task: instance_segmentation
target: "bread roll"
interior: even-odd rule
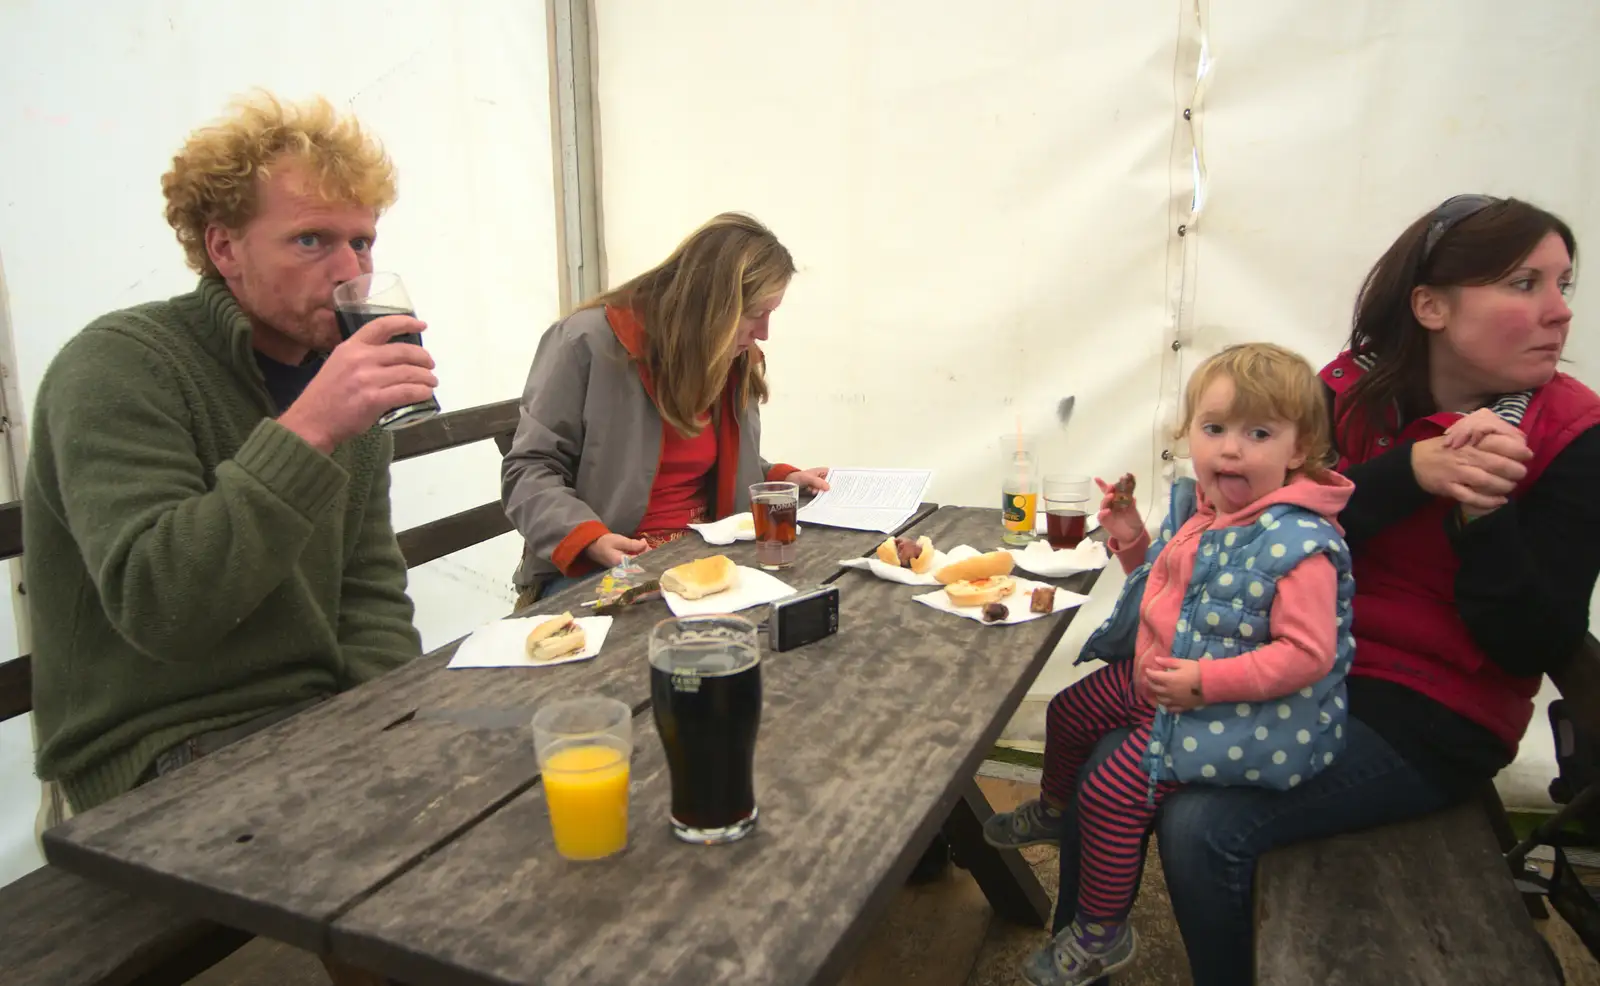
[[[891,537],[880,544],[876,550],[876,558],[884,564],[893,567],[899,567],[900,563],[896,539]]]
[[[994,576],[1009,575],[1015,566],[1014,558],[1008,551],[999,550],[945,565],[935,573],[936,580],[943,584],[987,578]]]
[[[981,606],[998,601],[1010,595],[1015,590],[1016,580],[1008,576],[1000,575],[970,581],[962,580],[946,586],[945,590],[952,604],[959,607]]]
[[[911,561],[910,568],[915,574],[923,574],[929,571],[934,564],[936,550],[933,543],[929,537],[923,536],[917,539],[918,546],[922,549],[920,554]]]
[[[719,554],[707,557],[666,570],[660,577],[660,584],[663,591],[674,593],[688,600],[697,599],[721,592],[733,586],[737,580],[736,566],[727,556]]]
[[[587,645],[585,631],[568,612],[548,619],[536,625],[526,638],[525,645],[527,655],[534,661],[545,662],[582,651]]]

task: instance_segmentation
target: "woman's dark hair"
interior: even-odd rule
[[[1371,366],[1340,400],[1335,430],[1341,447],[1349,448],[1345,438],[1351,426],[1386,434],[1434,410],[1429,383],[1428,331],[1416,320],[1411,303],[1414,289],[1422,285],[1439,288],[1491,284],[1513,271],[1552,231],[1562,238],[1575,265],[1577,258],[1576,242],[1570,227],[1556,215],[1515,198],[1498,199],[1485,196],[1455,196],[1411,224],[1380,258],[1365,279],[1356,302],[1349,350]]]

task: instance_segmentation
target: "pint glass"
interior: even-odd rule
[[[671,821],[675,836],[687,842],[710,845],[740,840],[754,829],[758,814],[753,788],[753,762],[762,704],[759,645],[756,625],[737,616],[714,615],[666,619],[652,629],[649,646],[653,714],[668,762],[671,781]]]

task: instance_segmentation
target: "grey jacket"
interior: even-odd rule
[[[520,590],[560,574],[578,575],[593,569],[581,552],[601,534],[612,531],[632,537],[645,513],[661,454],[663,423],[630,353],[601,308],[580,310],[551,326],[540,339],[526,384],[515,439],[502,464],[502,501],[508,517],[526,541],[515,582]],[[772,471],[792,472],[792,466],[770,464],[759,456],[760,420],[755,401],[728,422],[720,405],[713,417],[718,436],[718,462],[711,500],[718,518],[749,509],[748,486],[765,480]],[[640,341],[629,340],[636,353]]]

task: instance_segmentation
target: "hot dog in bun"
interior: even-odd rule
[[[1009,575],[1015,566],[1014,558],[1008,551],[998,550],[948,564],[938,570],[935,574],[936,580],[947,585],[957,582],[998,576]]]
[[[909,567],[914,573],[923,574],[932,567],[935,556],[935,548],[930,538],[923,536],[914,540],[907,538],[890,538],[881,543],[876,551],[876,558],[885,564],[894,567]]]
[[[535,626],[527,636],[525,646],[529,658],[537,662],[545,662],[580,652],[587,646],[585,631],[568,612],[545,620]]]

